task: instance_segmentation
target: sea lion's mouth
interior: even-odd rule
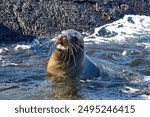
[[[66,49],[63,45],[59,44],[58,43],[56,47],[58,51],[62,51]]]
[[[56,40],[56,47],[58,51],[62,51],[67,49],[68,47],[68,41],[67,40],[63,35],[59,35]]]

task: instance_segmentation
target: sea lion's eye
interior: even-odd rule
[[[79,39],[75,36],[72,36],[72,38],[73,42],[77,42],[78,40]]]

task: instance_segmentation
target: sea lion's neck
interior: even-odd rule
[[[74,54],[75,55],[70,55],[70,59],[69,57],[68,61],[64,61],[62,57],[61,59],[61,52],[59,50],[55,49],[55,50],[52,54],[50,58],[48,63],[48,67],[47,71],[51,74],[57,75],[57,77],[70,76],[75,76],[76,72],[82,61],[84,56],[84,52],[81,50],[76,51],[76,53],[74,50]],[[73,57],[74,56],[74,59]]]
[[[61,66],[63,66],[63,69],[69,71],[73,68],[74,68],[79,65],[82,60],[84,56],[84,52],[79,50],[77,51],[79,52],[74,52],[74,59],[72,54],[71,56],[70,54],[70,59],[69,57],[67,61],[63,60],[63,58],[61,58],[61,54],[63,54],[57,50],[55,50],[52,54],[49,60],[51,63],[58,64]]]

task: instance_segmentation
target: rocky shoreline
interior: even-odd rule
[[[22,40],[30,40],[36,37],[37,36],[47,36],[51,37],[62,30],[72,28],[76,29],[80,31],[93,32],[94,28],[102,25],[108,23],[112,22],[121,18],[125,15],[128,14],[141,15],[145,15],[150,16],[150,0],[12,0],[14,1],[8,0],[2,0],[0,3],[0,41],[1,43],[6,42],[14,42]]]

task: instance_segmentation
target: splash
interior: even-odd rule
[[[85,41],[93,41],[97,43],[104,42],[110,42],[114,41],[119,43],[128,41],[129,40],[133,39],[146,38],[150,38],[150,17],[148,16],[130,15],[125,15],[123,19],[118,20],[112,23],[101,26],[102,27],[95,28],[95,30],[94,34],[90,35],[90,36],[85,38]]]

